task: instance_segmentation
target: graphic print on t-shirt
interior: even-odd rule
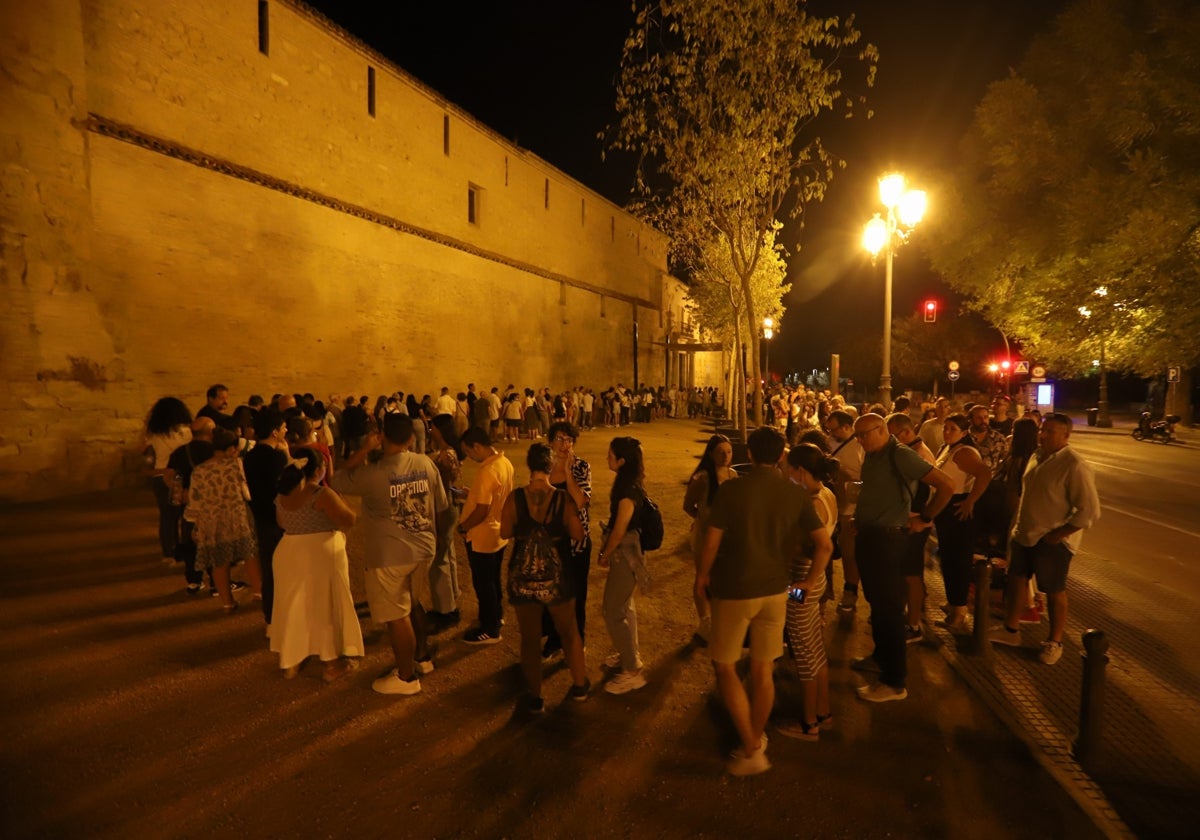
[[[392,475],[389,479],[389,489],[392,506],[392,520],[398,527],[413,533],[428,533],[433,531],[433,522],[430,511],[430,484],[428,474],[423,470],[400,475]]]

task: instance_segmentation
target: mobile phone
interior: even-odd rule
[[[807,593],[805,589],[800,588],[790,588],[788,592],[788,599],[796,603],[801,604],[805,602]]]

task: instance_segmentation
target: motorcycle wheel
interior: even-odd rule
[[[1143,434],[1141,429],[1134,429],[1131,433],[1134,439],[1139,441],[1143,439]]]

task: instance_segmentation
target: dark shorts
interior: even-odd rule
[[[1038,589],[1048,594],[1064,592],[1072,554],[1065,543],[1051,544],[1040,541],[1032,547],[1025,546],[1013,540],[1011,544],[1011,558],[1009,568],[1009,574],[1025,578],[1036,577]]]
[[[901,573],[907,577],[923,577],[925,561],[925,548],[931,529],[926,529],[920,532],[908,535],[908,543],[901,561]]]

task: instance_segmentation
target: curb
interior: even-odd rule
[[[960,661],[960,657],[943,638],[944,631],[935,631],[941,656],[951,668],[1027,747],[1038,762],[1093,822],[1109,840],[1136,840],[1136,836],[1119,816],[1107,797],[1095,782],[1071,755],[1070,745],[1050,735],[1050,727],[1042,728],[1042,738],[1031,731],[1014,707],[1003,700],[993,686],[989,686],[974,670]]]

